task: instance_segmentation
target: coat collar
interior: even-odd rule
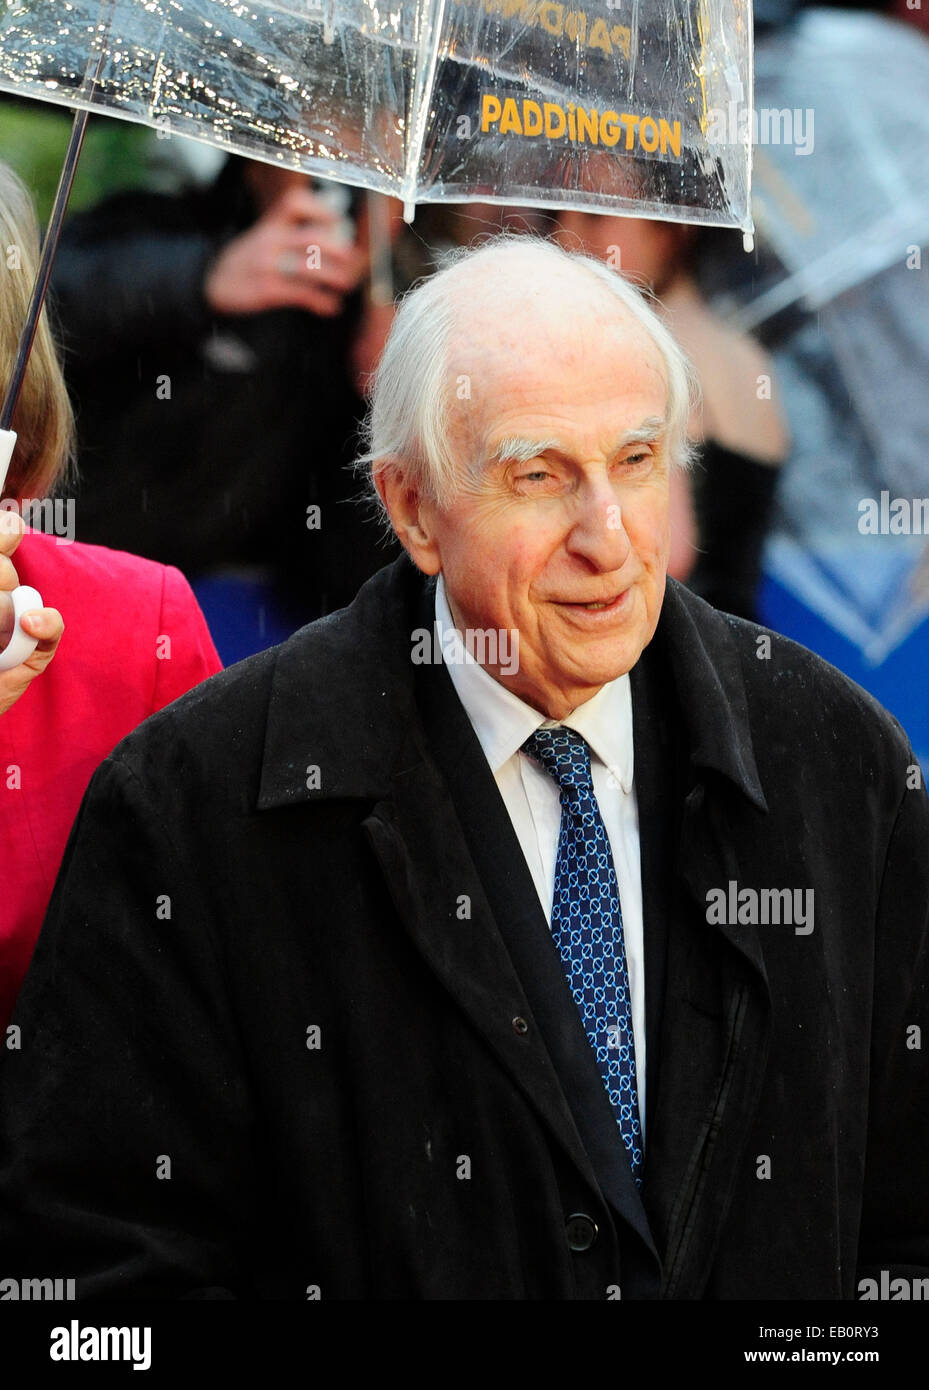
[[[751,631],[751,624],[716,610],[674,580],[668,580],[662,613],[654,641],[666,649],[685,722],[692,767],[718,771],[738,788],[761,812],[768,810],[756,763],[737,633]]]
[[[435,580],[424,577],[405,554],[366,583],[350,606],[302,629],[279,648],[271,688],[257,805],[259,810],[336,798],[379,799],[389,794],[393,778],[421,757],[428,760],[414,706],[413,631],[432,622]],[[654,642],[666,648],[685,721],[692,766],[716,771],[730,781],[762,812],[767,809],[754,755],[742,669],[735,635],[742,622],[717,612],[670,578]]]
[[[271,687],[257,807],[261,810],[336,798],[379,799],[389,793],[394,772],[400,772],[413,709],[412,638],[416,600],[434,588],[404,555],[366,582],[350,606],[301,629],[279,647]],[[318,780],[307,773],[314,767],[319,769]]]

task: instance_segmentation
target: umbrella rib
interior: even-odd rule
[[[66,212],[89,117],[88,109],[76,111],[34,284],[27,315],[20,337],[15,361],[0,410],[0,431],[10,431],[49,284],[53,262]],[[90,102],[100,76],[107,48],[115,0],[109,0],[109,14],[104,24],[99,53],[92,59],[93,71],[88,67],[87,79],[90,88],[88,98]]]

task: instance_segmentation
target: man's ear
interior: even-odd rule
[[[417,486],[410,479],[407,467],[401,459],[393,456],[381,461],[374,475],[374,482],[397,537],[419,569],[426,574],[438,574],[441,568],[439,548],[430,521],[434,509],[424,502]]]

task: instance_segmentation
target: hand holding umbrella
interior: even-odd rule
[[[56,609],[42,607],[36,590],[19,585],[19,579],[11,558],[24,534],[23,524],[16,513],[0,512],[0,715],[4,714],[20,697],[34,679],[44,671],[54,656],[64,629],[62,617]]]

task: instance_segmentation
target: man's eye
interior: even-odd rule
[[[554,475],[548,469],[536,469],[523,473],[514,475],[514,481],[516,485],[520,485],[529,484],[535,487],[538,487],[553,480]]]

